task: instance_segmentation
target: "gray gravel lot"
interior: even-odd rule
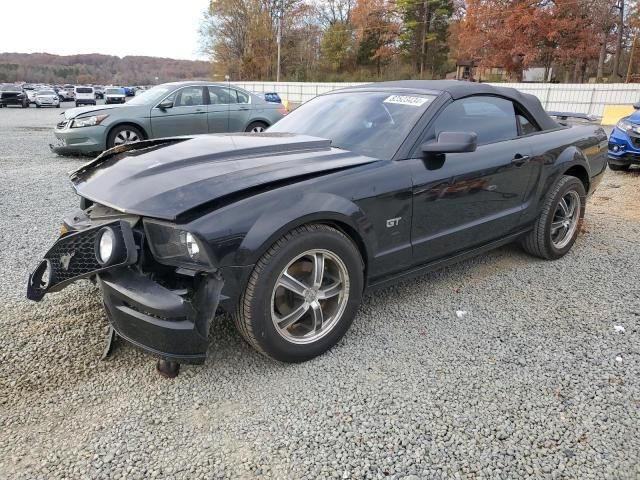
[[[121,341],[110,360],[99,361],[106,324],[97,289],[88,283],[75,285],[36,304],[24,300],[26,275],[55,239],[61,217],[78,204],[65,175],[83,159],[57,157],[47,150],[59,109],[0,109],[0,266],[0,478],[23,479],[54,478],[385,478],[640,478],[640,270],[637,259],[640,228],[640,169],[626,175],[610,172],[588,207],[584,231],[569,256],[557,262],[538,261],[512,246],[366,297],[350,333],[328,354],[301,365],[282,365],[258,355],[243,342],[227,317],[219,317],[211,329],[211,355],[203,367],[184,366],[178,379],[164,381],[155,372],[153,359]],[[469,312],[458,319],[456,310]]]

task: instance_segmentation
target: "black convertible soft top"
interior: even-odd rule
[[[519,103],[531,114],[542,130],[550,130],[560,128],[559,124],[552,119],[544,110],[538,98],[533,95],[524,93],[512,88],[494,86],[489,84],[451,80],[399,80],[359,85],[347,88],[347,90],[364,88],[387,89],[404,89],[418,93],[447,92],[454,100],[461,98],[480,94],[501,96]]]

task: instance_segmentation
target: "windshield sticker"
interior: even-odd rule
[[[384,103],[407,105],[419,107],[423,105],[429,101],[429,99],[424,97],[411,96],[397,95],[391,95],[384,100]]]

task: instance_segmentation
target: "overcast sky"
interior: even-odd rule
[[[198,30],[202,16],[208,5],[208,0],[65,0],[57,2],[49,0],[0,0],[0,52],[16,52],[25,53],[44,52],[61,55],[84,53],[99,53],[119,56],[140,55],[186,59],[205,59],[198,52]]]

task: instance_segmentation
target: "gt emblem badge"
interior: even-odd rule
[[[67,253],[65,254],[60,257],[60,264],[65,271],[68,271],[70,264],[71,260],[75,255],[76,251],[71,251],[73,252]]]
[[[391,228],[397,226],[398,226],[399,222],[401,219],[401,217],[396,217],[398,218],[392,218],[387,220],[386,223],[387,228]]]

